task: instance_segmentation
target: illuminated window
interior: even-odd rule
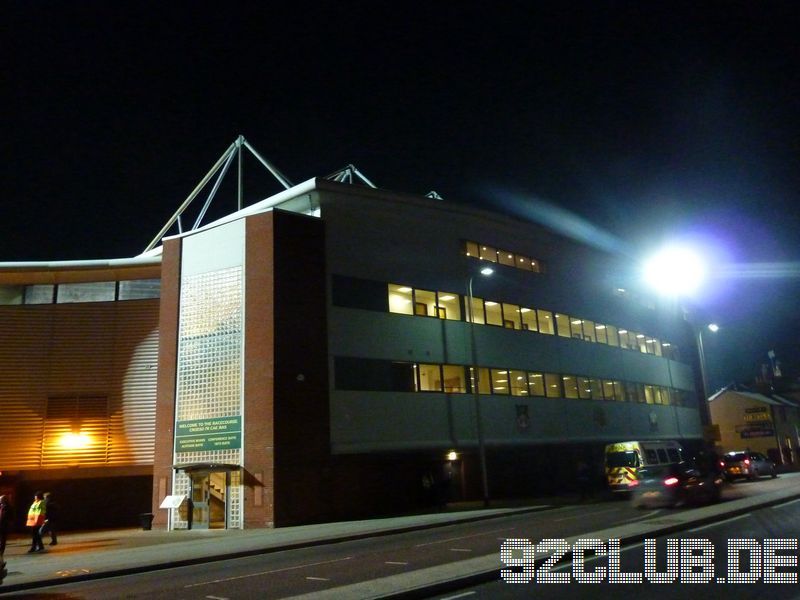
[[[611,380],[603,380],[602,382],[603,394],[606,399],[611,400],[616,399],[615,391],[614,386],[614,382]]]
[[[477,324],[485,324],[486,320],[484,310],[484,302],[482,298],[472,297],[472,310],[470,311],[468,306],[468,312],[467,317],[468,321],[473,320],[471,321]]]
[[[645,400],[647,404],[652,404],[656,403],[656,396],[654,386],[650,385],[644,385],[644,390]]]
[[[486,315],[486,324],[493,325],[502,326],[504,325],[503,321],[501,305],[497,302],[487,300],[484,304]]]
[[[577,386],[578,396],[583,399],[592,399],[592,392],[591,379],[584,377],[577,377]]]
[[[612,325],[606,325],[607,342],[610,346],[619,347],[620,343],[619,338],[618,331],[616,327]]]
[[[507,395],[510,394],[509,377],[509,373],[507,370],[499,369],[491,369],[491,385],[493,394]]]
[[[516,267],[520,269],[529,271],[533,269],[531,269],[531,261],[528,257],[516,255]]]
[[[538,324],[540,333],[550,335],[554,335],[555,329],[553,314],[549,311],[537,309]]]
[[[570,317],[564,314],[556,313],[555,317],[558,331],[558,335],[562,337],[571,337],[570,328]]]
[[[523,307],[519,309],[522,323],[522,330],[532,331],[536,332],[538,329],[536,317],[536,311],[533,309]]]
[[[614,396],[617,401],[625,402],[627,397],[626,394],[626,384],[621,381],[614,381],[614,388],[615,394]]]
[[[417,364],[418,391],[433,391],[438,392],[442,391],[442,378],[440,365],[436,364]]]
[[[525,396],[529,395],[527,380],[527,376],[524,371],[512,370],[509,373],[509,378],[511,389],[511,394],[515,396]]]
[[[592,398],[596,400],[600,400],[604,399],[604,395],[602,383],[600,379],[593,378],[589,381],[592,392]]]
[[[570,333],[572,338],[582,340],[584,339],[582,327],[583,320],[572,317],[568,317],[570,325]]]
[[[413,314],[412,295],[412,289],[411,287],[394,284],[388,284],[388,289],[389,311],[393,313],[406,314],[410,315]]]
[[[479,394],[490,394],[490,374],[488,368],[480,367],[478,369],[478,380]],[[469,367],[470,379],[470,389],[474,391],[475,385],[473,374],[473,368]]]
[[[497,249],[490,246],[481,245],[479,251],[479,258],[483,260],[487,260],[491,262],[497,262]]]
[[[440,318],[452,320],[461,320],[461,308],[460,297],[456,294],[444,292],[438,292],[437,316]]]
[[[505,250],[498,250],[498,255],[499,263],[505,265],[514,267],[516,266],[516,262],[514,254]]]
[[[438,316],[436,309],[436,293],[432,291],[414,289],[414,314],[418,316],[430,316],[434,317]]]
[[[583,330],[584,340],[593,342],[597,342],[595,323],[589,320],[583,320]]]
[[[450,393],[465,393],[466,391],[465,370],[463,366],[455,365],[443,365],[442,367],[444,391]]]
[[[466,256],[478,258],[479,256],[479,248],[477,243],[469,241],[464,242],[464,252]]]
[[[528,382],[529,386],[530,394],[534,396],[546,396],[544,377],[541,373],[528,373]]]
[[[503,316],[503,323],[504,327],[512,329],[521,329],[521,317],[520,310],[518,305],[504,303],[502,304]]]
[[[607,329],[606,325],[596,323],[594,327],[595,336],[597,343],[608,344]]]
[[[558,398],[563,397],[562,389],[561,376],[553,373],[545,373],[544,379],[545,377],[546,396],[549,398]]]
[[[564,397],[569,398],[579,398],[577,380],[575,376],[569,375],[562,376],[564,392]]]

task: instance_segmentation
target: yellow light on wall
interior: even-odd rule
[[[60,440],[60,445],[64,448],[74,450],[84,449],[89,446],[91,441],[88,435],[80,433],[67,433],[62,436]]]

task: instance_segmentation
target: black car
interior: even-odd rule
[[[714,469],[700,469],[694,462],[687,461],[673,464],[644,467],[639,470],[638,479],[630,487],[633,505],[639,508],[665,506],[672,507],[682,504],[691,504],[710,503],[719,501],[724,480],[722,473]]]
[[[726,477],[730,480],[738,478],[746,478],[752,480],[764,475],[768,475],[773,478],[777,477],[776,468],[774,463],[762,454],[757,452],[737,451],[724,454],[722,458]]]

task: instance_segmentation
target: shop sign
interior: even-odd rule
[[[176,423],[175,440],[175,449],[176,453],[236,449],[241,448],[242,430],[241,416],[181,421]]]

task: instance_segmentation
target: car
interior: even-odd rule
[[[676,464],[650,466],[640,469],[638,479],[630,485],[633,506],[641,508],[667,506],[673,507],[683,504],[691,504],[712,503],[720,500],[724,479],[722,472],[714,469],[708,470],[699,468],[693,461],[684,461]]]
[[[731,481],[738,478],[745,478],[753,480],[763,475],[768,475],[773,478],[777,477],[775,463],[762,454],[757,452],[741,451],[727,452],[722,456],[722,460],[726,477]]]

